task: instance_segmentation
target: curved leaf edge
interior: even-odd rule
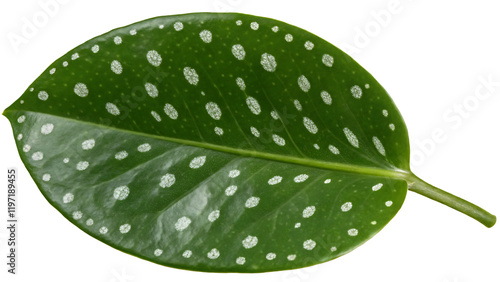
[[[190,13],[159,16],[146,19],[126,25],[112,29],[106,32],[91,38],[81,43],[53,61],[54,62],[62,58],[71,54],[76,50],[87,43],[109,34],[113,33],[132,26],[139,25],[168,17],[172,22],[177,18],[183,21],[183,17],[210,17],[216,15],[233,16],[256,17],[276,22],[293,27],[303,32],[308,33],[328,43],[332,48],[336,49],[347,59],[353,64],[365,71],[366,75],[377,81],[370,72],[369,72],[348,54],[333,44],[314,33],[306,30],[293,24],[287,23],[283,21],[267,17],[258,16],[250,14],[229,12],[216,13],[214,12],[196,12]],[[20,97],[4,110],[3,115],[10,110],[14,110],[24,94],[28,94],[30,89],[36,81],[51,69],[53,63],[50,63],[48,67],[38,76],[36,78],[26,89],[21,97]],[[410,151],[406,157],[409,162],[400,164],[401,167],[392,166],[393,170],[401,172],[401,174],[411,175],[412,173],[410,169],[409,158]],[[396,111],[396,115],[403,121],[397,126],[403,126],[402,131],[408,133],[408,130],[402,114],[396,106],[392,111]],[[394,101],[385,88],[384,88],[380,82],[380,86],[386,94],[388,99],[394,105],[396,105]],[[406,147],[410,148],[409,138],[406,138]],[[51,113],[42,113],[46,115]],[[375,175],[379,175],[377,172]]]
[[[36,177],[31,170],[27,169],[27,170],[40,192],[49,204],[62,216],[83,232],[103,244],[111,247],[125,254],[145,260],[161,266],[174,268],[182,270],[186,270],[198,272],[215,273],[262,273],[282,271],[286,271],[319,265],[335,260],[349,253],[363,245],[371,239],[387,226],[401,209],[407,194],[408,189],[403,189],[403,192],[401,201],[395,201],[401,203],[401,205],[394,205],[395,211],[386,224],[380,225],[379,231],[372,233],[363,241],[355,247],[338,254],[338,256],[332,259],[325,260],[319,263],[312,259],[310,263],[306,263],[300,267],[276,270],[262,270],[245,268],[240,271],[224,271],[207,269],[192,267],[186,267],[185,265],[175,264],[163,264],[156,261],[152,260],[146,256],[142,256],[138,254],[132,254],[125,249],[114,243],[110,240],[104,240],[98,237],[81,227],[79,223],[63,210],[58,208],[55,202],[40,188],[42,184],[41,180]],[[17,111],[7,111],[3,114],[9,121],[14,130],[15,121],[14,114]],[[17,151],[21,158],[23,164],[27,163],[26,156],[22,152],[22,147],[16,146]],[[389,179],[396,179],[389,177],[385,177]],[[12,135],[15,139],[15,134]],[[135,131],[133,134],[137,134]]]

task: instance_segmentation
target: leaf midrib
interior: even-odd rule
[[[411,179],[411,173],[407,171],[395,168],[393,170],[381,168],[356,165],[322,161],[318,160],[294,157],[243,149],[235,148],[214,144],[163,136],[161,136],[119,128],[106,126],[101,124],[64,117],[51,114],[27,110],[12,110],[6,109],[2,115],[11,112],[23,112],[51,116],[61,119],[85,124],[109,130],[114,130],[126,133],[175,143],[185,145],[212,150],[235,155],[262,159],[300,165],[310,167],[335,171],[349,172],[363,175],[378,176],[405,180]]]

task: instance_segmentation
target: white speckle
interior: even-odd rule
[[[196,86],[199,81],[199,77],[195,69],[189,67],[185,67],[183,70],[183,75],[184,73],[185,79],[191,84]]]
[[[162,58],[160,54],[155,50],[150,50],[149,52],[148,50],[146,57],[149,63],[154,66],[157,67],[162,63]]]
[[[128,152],[124,150],[124,151],[117,152],[115,155],[115,159],[120,160],[122,160],[126,158],[127,156],[128,158]]]
[[[304,45],[304,46],[306,49],[307,50],[312,50],[314,47],[314,43],[313,43],[310,41],[306,41]]]
[[[303,211],[302,215],[304,218],[308,218],[312,216],[315,212],[316,210],[315,206],[310,206],[306,207]]]
[[[242,45],[238,44],[236,44],[232,46],[232,52],[235,57],[239,60],[243,60],[245,57],[246,53]]]
[[[255,236],[248,235],[242,242],[242,244],[245,249],[249,249],[254,247],[256,246],[258,242],[258,238]]]
[[[331,105],[332,103],[332,99],[329,93],[325,91],[322,91],[321,93],[321,97],[324,103],[328,105]]]
[[[301,227],[301,223],[299,222],[295,224],[294,227],[295,228],[300,228]]]
[[[277,63],[274,56],[270,54],[266,53],[265,53],[261,55],[261,60],[260,62],[264,69],[269,72],[273,72],[276,70],[277,64]]]
[[[386,200],[385,205],[388,207],[392,206],[393,202],[391,201],[387,201]]]
[[[18,141],[22,140],[23,136],[23,134],[18,134],[17,139]]]
[[[129,224],[124,224],[120,226],[119,229],[120,233],[124,234],[129,232],[131,228],[131,225]]]
[[[51,177],[51,175],[47,173],[45,174],[43,174],[42,179],[42,180],[46,182],[50,181]]]
[[[307,180],[309,176],[306,174],[301,174],[299,175],[294,178],[294,182],[299,183],[303,182]]]
[[[41,129],[41,133],[45,135],[46,135],[50,134],[53,130],[54,129],[54,125],[52,123],[48,123],[43,125],[42,125]]]
[[[18,123],[22,123],[26,120],[26,116],[24,115],[22,115],[18,117],[17,121]]]
[[[91,47],[91,51],[94,53],[98,53],[100,48],[99,49],[99,45],[95,45]]]
[[[393,132],[395,129],[395,125],[391,123],[390,125],[389,123],[389,127]]]
[[[377,191],[381,189],[383,186],[383,184],[381,183],[377,183],[379,184],[374,185],[372,188],[373,191]]]
[[[276,258],[276,254],[274,253],[269,253],[266,255],[266,259],[269,260],[274,260]]]
[[[248,198],[245,204],[245,207],[248,208],[252,208],[258,205],[260,201],[260,198],[258,197],[251,196],[253,197]]]
[[[90,218],[86,220],[86,225],[88,226],[92,226],[94,223],[93,219]]]
[[[68,66],[68,62],[66,61],[65,61],[62,63],[63,67],[67,67]]]
[[[353,206],[351,202],[347,202],[345,203],[341,206],[341,208],[342,212],[346,212],[352,209],[352,205]]]
[[[76,168],[77,170],[82,171],[88,168],[89,164],[87,161],[81,161],[77,163]]]
[[[354,147],[359,148],[359,142],[356,136],[350,129],[346,128],[344,128],[343,131],[349,143]]]
[[[388,116],[388,111],[385,109],[383,109],[382,112],[383,116],[386,117]]]
[[[56,72],[56,68],[52,68],[49,72],[51,75],[55,73]]]
[[[212,33],[208,30],[204,30],[202,31],[201,31],[199,35],[203,42],[208,43],[210,43],[212,40]]]
[[[201,95],[204,96],[206,95],[203,90],[202,92],[201,90]]]
[[[315,134],[318,132],[318,128],[317,127],[313,121],[307,117],[304,117],[303,119],[303,123],[306,128],[310,133]]]
[[[212,118],[216,120],[220,120],[222,113],[218,105],[214,102],[210,102],[205,105],[205,107],[207,112]]]
[[[294,102],[293,100],[295,108],[299,111],[302,111],[302,106],[299,100],[295,99]]]
[[[155,249],[154,251],[154,255],[158,257],[158,256],[162,255],[163,251],[164,250],[159,249]]]
[[[113,193],[113,197],[117,200],[123,200],[127,198],[130,192],[129,187],[125,186],[120,186],[116,188],[115,188]]]
[[[330,249],[331,252],[333,252],[337,251],[337,248],[334,246],[333,245]]]
[[[161,122],[161,120],[162,120],[160,115],[155,111],[151,111],[151,114],[153,117],[157,122]]]
[[[234,195],[237,190],[237,186],[236,185],[232,185],[228,187],[227,187],[225,191],[225,193],[227,196],[231,196]]]
[[[129,34],[132,35],[136,35],[137,34],[137,30],[135,29],[133,29],[129,31]]]
[[[230,170],[228,176],[231,178],[235,178],[239,176],[240,175],[240,171],[238,170]]]
[[[286,143],[284,139],[278,135],[274,134],[272,136],[274,142],[279,146],[284,146]]]
[[[209,252],[207,253],[207,257],[210,259],[216,259],[220,256],[220,252],[215,248],[214,248]]]
[[[158,26],[159,29],[163,29],[164,27],[164,25],[162,24]]]
[[[381,155],[386,156],[385,148],[384,147],[380,140],[375,136],[373,136],[372,140],[377,150]]]
[[[260,132],[254,127],[252,127],[254,126],[250,127],[251,132],[255,137],[259,137],[260,136]]]
[[[72,53],[71,60],[75,60],[79,58],[79,54],[78,53],[74,53],[73,55]]]
[[[186,258],[190,258],[192,256],[192,252],[191,250],[187,250],[183,252],[182,256]]]
[[[331,179],[327,179],[323,182],[326,184],[327,184],[331,183]]]
[[[49,96],[47,92],[45,91],[41,91],[38,93],[38,97],[41,101],[45,101],[47,100]]]
[[[272,31],[276,33],[277,32],[279,31],[279,27],[277,26],[273,26],[271,29]]]
[[[236,263],[240,265],[243,265],[246,261],[245,257],[239,257],[236,259]]]
[[[250,26],[252,30],[258,30],[259,28],[259,24],[256,22],[251,22]]]
[[[121,64],[118,60],[113,60],[111,63],[111,70],[116,74],[121,74],[123,70],[123,68]]]
[[[261,110],[260,106],[257,100],[254,98],[250,96],[251,97],[247,97],[246,102],[247,105],[251,112],[256,115],[260,114]]]
[[[89,93],[87,86],[83,83],[77,83],[74,87],[74,93],[77,95],[81,97],[86,97]]]
[[[146,152],[147,152],[151,150],[151,145],[149,143],[146,143],[139,145],[137,149],[138,151],[143,153]]]
[[[315,248],[316,244],[316,242],[310,239],[309,239],[303,242],[303,248],[307,250],[311,250]]]
[[[101,234],[106,234],[108,232],[108,228],[104,226],[100,228],[99,231]]]
[[[219,218],[220,214],[220,210],[215,210],[211,212],[208,216],[208,220],[211,222],[213,222]]]
[[[119,36],[115,36],[113,40],[116,45],[120,45],[122,42],[122,38]]]
[[[353,97],[357,99],[360,99],[362,96],[362,91],[361,87],[357,86],[359,85],[355,85],[353,86],[352,86],[350,90]]]
[[[241,20],[237,20],[236,23],[236,25],[241,26],[242,25],[242,21]]]
[[[322,56],[322,60],[323,64],[327,66],[328,67],[332,67],[334,62],[334,58],[330,55],[329,54],[325,54]]]
[[[69,158],[64,158],[63,161],[64,163],[68,163],[69,162]]]
[[[281,182],[282,181],[282,177],[280,176],[274,176],[268,180],[268,184],[271,185],[275,185]]]
[[[241,90],[243,91],[247,88],[246,87],[245,83],[243,79],[239,77],[236,78],[236,83]]]
[[[368,89],[370,88],[370,85],[369,84],[365,84],[365,88]]]
[[[270,113],[272,118],[276,120],[280,119],[279,118],[279,116],[277,112],[273,110],[274,111],[270,111],[272,112]]]
[[[206,156],[199,156],[192,159],[189,165],[189,167],[193,169],[197,169],[201,167],[205,164],[206,158]]]
[[[183,29],[183,27],[184,27],[182,22],[177,22],[175,23],[174,24],[174,29],[177,31],[179,31]]]
[[[289,42],[293,41],[293,36],[291,34],[287,34],[285,35],[285,39],[288,43]]]
[[[223,134],[224,134],[224,129],[221,128],[217,126],[214,128],[215,134],[216,134],[220,136]]]
[[[173,105],[166,103],[164,107],[164,111],[167,115],[170,118],[174,120],[178,118],[178,113]]]
[[[148,82],[146,83],[145,84],[145,88],[149,96],[152,96],[150,97],[154,98],[158,97],[158,90],[156,86]]]
[[[340,153],[339,149],[332,145],[329,145],[328,147],[331,152],[336,155],[340,154]]]
[[[179,218],[175,224],[175,228],[177,231],[181,231],[186,229],[191,223],[191,219],[187,218],[189,217],[182,216],[184,217]]]
[[[23,147],[23,151],[27,153],[28,152],[31,150],[31,146],[27,144],[26,143]]]
[[[353,237],[358,235],[358,230],[354,228],[351,229],[350,228],[347,232],[349,236],[353,236]]]
[[[372,221],[371,223],[372,225],[376,225],[377,223],[377,221]]]
[[[321,149],[320,148],[318,144],[313,144],[313,147],[317,150]]]
[[[163,188],[171,187],[174,183],[175,183],[176,179],[174,174],[173,174],[168,173],[163,176],[162,175],[161,181],[159,185]]]
[[[62,199],[64,204],[66,204],[72,202],[74,199],[74,194],[70,193],[66,193],[63,197],[63,199]]]
[[[43,159],[43,153],[41,152],[36,152],[32,154],[32,158],[34,161],[38,161]]]
[[[72,215],[73,219],[77,220],[82,218],[83,214],[81,211],[76,211],[72,213]]]
[[[302,91],[307,92],[309,91],[311,87],[310,83],[307,78],[303,75],[301,75],[298,79],[298,84]]]
[[[290,255],[288,255],[287,258],[287,260],[292,261],[294,261],[296,259],[296,255],[294,254]]]

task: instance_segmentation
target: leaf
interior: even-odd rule
[[[55,61],[4,114],[11,122],[21,158],[46,199],[70,221],[86,233],[119,250],[162,265],[202,271],[229,272],[260,272],[298,268],[331,260],[349,252],[368,240],[384,227],[402,206],[408,187],[437,201],[444,192],[419,180],[409,171],[409,144],[406,126],[393,101],[375,79],[347,55],[319,37],[293,26],[275,20],[247,15],[202,13],[154,18],[112,31],[84,43]],[[494,217],[465,201],[465,206],[479,213],[485,225],[494,225]],[[452,194],[446,204],[467,213],[465,208],[453,206],[457,200]]]

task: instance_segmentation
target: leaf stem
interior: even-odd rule
[[[413,174],[411,174],[408,180],[408,189],[443,204],[467,215],[475,219],[484,225],[489,228],[495,225],[496,221],[496,217],[478,206],[467,201],[461,198],[451,194],[436,187],[424,181]]]

